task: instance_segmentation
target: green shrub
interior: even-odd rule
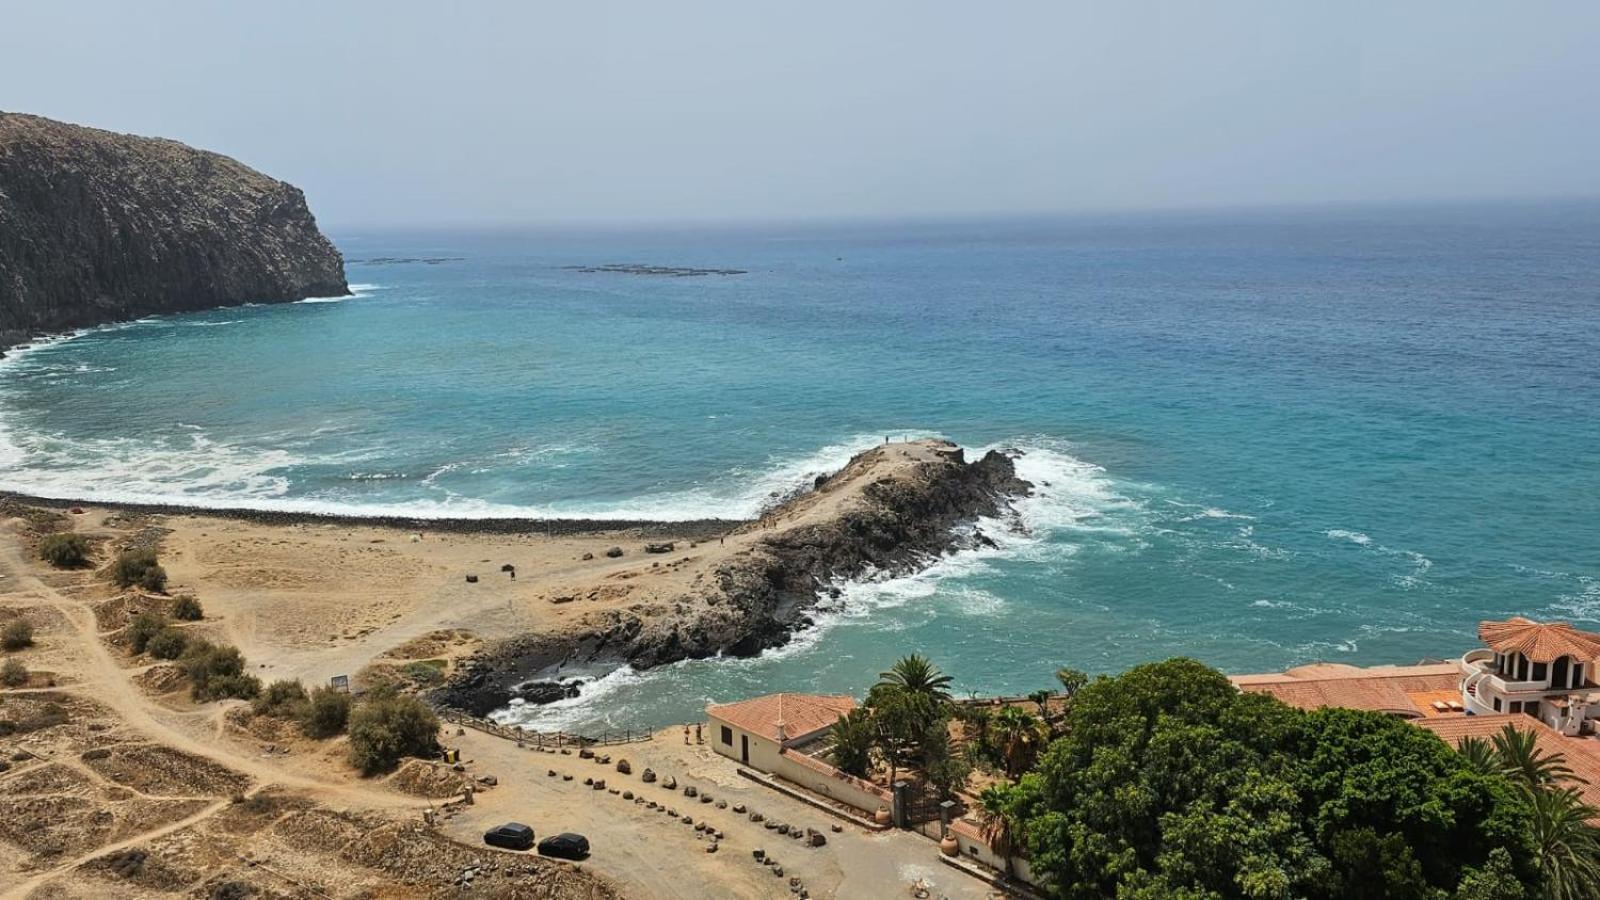
[[[83,535],[67,532],[62,532],[47,535],[41,540],[39,548],[40,557],[54,567],[64,569],[81,567],[87,564],[90,547],[88,539]]]
[[[9,658],[0,669],[0,685],[13,688],[23,686],[28,682],[29,674],[25,666],[17,658]]]
[[[126,588],[136,586],[153,593],[164,592],[167,578],[165,571],[158,563],[156,553],[148,549],[122,551],[113,565],[111,574],[113,580],[119,587]]]
[[[167,619],[155,612],[143,612],[133,617],[126,629],[126,633],[130,650],[137,655],[145,652],[150,640],[167,627]]]
[[[254,714],[283,718],[297,718],[301,716],[308,701],[307,694],[299,681],[285,680],[278,680],[269,685],[255,698],[252,706]]]
[[[442,669],[434,663],[425,661],[411,662],[403,667],[402,671],[408,678],[423,686],[433,686],[443,682],[444,676]]]
[[[303,709],[300,721],[302,730],[307,736],[317,739],[330,738],[344,731],[350,715],[351,699],[349,695],[324,685],[312,691]]]
[[[145,649],[153,658],[164,660],[174,660],[179,658],[184,652],[188,642],[185,634],[180,630],[169,626],[161,629],[147,641]]]
[[[438,719],[431,708],[415,697],[384,693],[357,706],[350,715],[349,728],[350,737],[349,762],[366,774],[389,770],[404,756],[431,756],[437,752]]]
[[[171,611],[173,618],[182,621],[198,621],[204,617],[203,607],[197,599],[189,595],[179,596],[174,602]]]
[[[24,618],[16,618],[7,624],[0,632],[0,647],[7,651],[18,651],[33,645],[33,627],[31,622]]]
[[[204,640],[196,640],[189,643],[179,662],[186,676],[190,679],[192,696],[198,700],[213,700],[229,698],[251,699],[260,692],[259,679],[243,674],[244,660],[236,646],[216,645]]]

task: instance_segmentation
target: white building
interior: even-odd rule
[[[1462,701],[1468,714],[1512,713],[1532,716],[1568,736],[1595,733],[1595,720],[1600,718],[1600,686],[1594,682],[1597,661],[1600,657],[1600,634],[1580,631],[1565,623],[1538,623],[1518,616],[1505,622],[1480,622],[1479,636],[1486,646],[1466,653],[1459,661]]]
[[[819,737],[857,705],[852,697],[842,696],[778,693],[733,703],[707,706],[706,711],[711,729],[711,744],[717,752],[764,772],[772,773],[778,770],[779,756],[783,749],[800,745]]]

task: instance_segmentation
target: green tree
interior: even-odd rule
[[[1461,739],[1457,745],[1457,752],[1468,766],[1481,774],[1489,775],[1502,773],[1502,763],[1493,746],[1489,741],[1479,737],[1469,736]]]
[[[1600,895],[1600,846],[1597,831],[1589,822],[1600,815],[1600,811],[1583,803],[1575,788],[1546,786],[1532,793],[1531,800],[1533,812],[1531,834],[1542,887],[1542,896],[1548,900],[1590,900]]]
[[[897,685],[878,685],[869,694],[875,746],[890,767],[890,782],[896,780],[900,768],[915,765],[925,754],[925,740],[937,723],[943,720],[943,706],[928,693],[907,690]]]
[[[1499,877],[1490,863],[1508,861],[1513,879],[1535,882],[1528,801],[1504,776],[1477,771],[1436,736],[1392,716],[1348,710],[1299,711],[1265,695],[1237,691],[1223,675],[1192,660],[1173,659],[1084,684],[1066,710],[1063,730],[1011,791],[1012,826],[1033,870],[1056,897],[1265,897],[1319,900],[1352,897],[1448,896],[1472,874],[1474,886]]]
[[[345,731],[351,707],[350,695],[328,686],[322,686],[311,691],[300,720],[301,729],[307,736],[317,739],[329,738]]]
[[[1502,770],[1509,778],[1531,791],[1567,782],[1581,782],[1567,764],[1564,754],[1544,750],[1538,747],[1536,734],[1531,730],[1519,729],[1509,723],[1493,736],[1493,746]]]
[[[1052,696],[1052,692],[1047,689],[1039,689],[1029,693],[1028,698],[1031,702],[1035,703],[1038,708],[1038,715],[1043,720],[1047,720],[1049,715],[1048,704]]]
[[[1012,859],[1017,850],[1015,824],[1015,808],[1018,803],[1019,791],[1013,785],[991,785],[980,792],[977,798],[981,836],[994,852],[1004,860],[1005,872],[1008,878],[1014,876]]]
[[[381,694],[355,707],[349,719],[349,762],[368,776],[392,768],[405,756],[431,756],[437,752],[438,720],[432,709],[414,696]]]
[[[1083,671],[1069,667],[1062,667],[1056,670],[1055,676],[1062,688],[1062,693],[1069,701],[1089,680],[1088,675]]]
[[[865,778],[870,771],[874,732],[870,709],[856,708],[835,722],[829,731],[834,744],[832,757],[835,768],[850,775]]]
[[[1033,767],[1048,738],[1048,729],[1042,721],[1018,706],[1003,706],[995,713],[989,724],[989,742],[994,748],[1003,770],[1008,777],[1014,780]]]
[[[919,654],[911,654],[896,661],[889,671],[881,673],[877,688],[896,688],[910,693],[925,695],[940,704],[950,701],[949,687],[953,678],[944,674],[927,658]]]

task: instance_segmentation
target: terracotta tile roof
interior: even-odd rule
[[[1460,675],[1455,665],[1449,663],[1415,666],[1388,666],[1369,669],[1310,667],[1279,674],[1233,676],[1231,681],[1242,690],[1270,694],[1288,704],[1307,710],[1329,706],[1388,712],[1411,716],[1424,714],[1410,695],[1458,692]]]
[[[1540,623],[1521,617],[1514,617],[1504,622],[1490,621],[1479,622],[1478,634],[1484,644],[1499,653],[1521,653],[1534,662],[1552,662],[1560,656],[1569,656],[1584,661],[1591,661],[1600,656],[1600,634],[1581,631],[1564,622]]]
[[[1453,747],[1466,737],[1490,738],[1508,724],[1521,730],[1534,732],[1537,747],[1547,752],[1563,754],[1574,773],[1586,783],[1576,785],[1586,804],[1600,808],[1600,739],[1585,737],[1568,737],[1545,725],[1542,721],[1524,714],[1493,714],[1418,720],[1414,724],[1435,733]]]
[[[855,699],[847,696],[778,693],[727,704],[711,705],[706,708],[707,715],[721,720],[756,735],[775,741],[794,740],[832,726],[839,718],[856,707]],[[780,723],[783,727],[783,737],[778,736]]]

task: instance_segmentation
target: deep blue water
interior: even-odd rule
[[[1010,537],[999,552],[953,557],[922,577],[852,587],[827,625],[791,648],[758,660],[693,662],[641,676],[623,673],[573,707],[540,712],[545,722],[638,724],[683,720],[704,700],[776,688],[860,691],[898,654],[927,651],[971,691],[1028,691],[1064,663],[1102,672],[1181,652],[1233,671],[1274,669],[1306,661],[1405,662],[1462,650],[1480,618],[1512,613],[1600,621],[1600,204],[1229,213],[1032,221],[587,232],[335,232],[359,295],[337,302],[255,307],[144,321],[17,353],[0,366],[0,486],[40,494],[355,511],[680,517],[749,515],[768,497],[888,436],[939,434],[972,447],[1020,446],[1025,474],[1050,485],[1022,511],[1032,533]],[[580,272],[561,267],[618,262],[748,269],[748,275],[679,278]],[[362,262],[377,257],[461,257],[435,264]]]

